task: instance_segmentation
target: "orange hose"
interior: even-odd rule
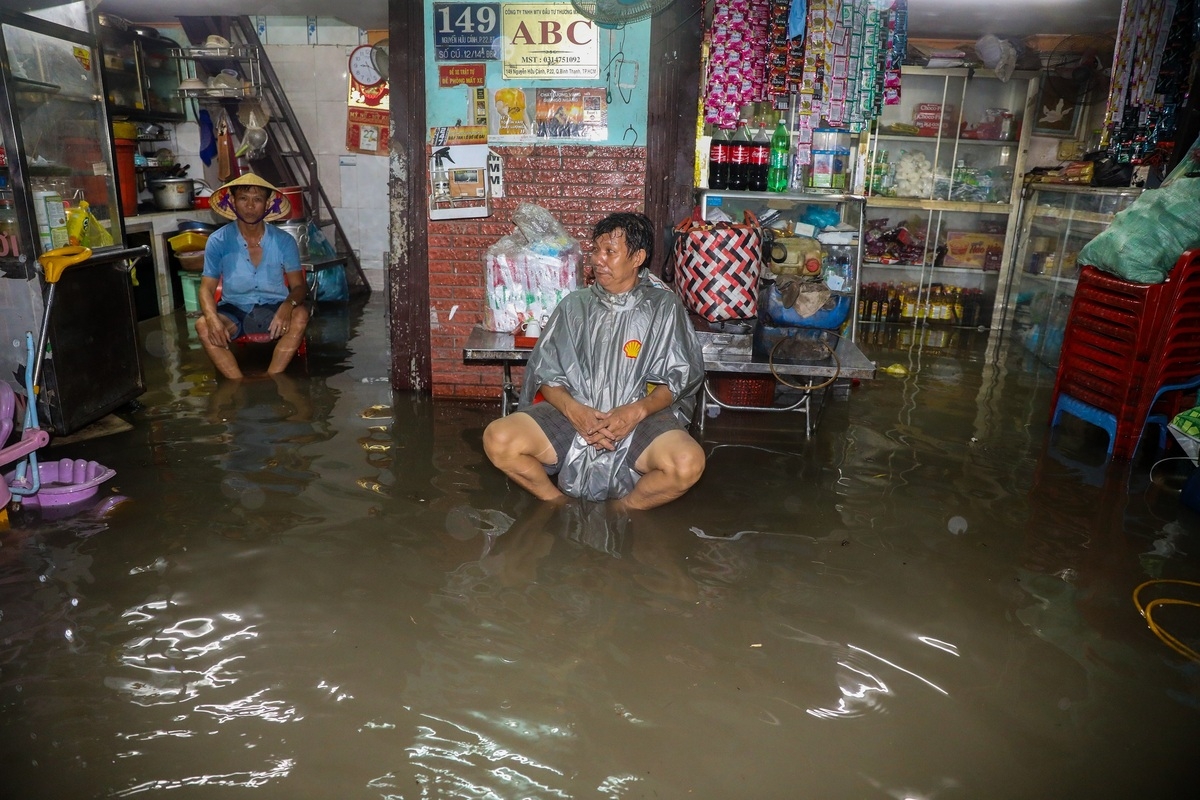
[[[1186,645],[1177,638],[1158,625],[1153,619],[1152,610],[1160,606],[1171,605],[1179,605],[1200,607],[1200,601],[1192,601],[1173,598],[1156,598],[1143,606],[1139,598],[1143,589],[1154,584],[1171,584],[1200,587],[1200,583],[1191,581],[1171,579],[1146,580],[1134,589],[1132,597],[1135,606],[1145,619],[1151,631],[1176,652],[1193,661],[1200,662],[1200,653]]]

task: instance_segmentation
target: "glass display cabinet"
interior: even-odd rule
[[[98,30],[103,53],[102,62],[107,101],[112,115],[140,121],[180,121],[185,119],[185,112],[179,90],[180,80],[179,63],[173,52],[179,44],[163,37],[142,35],[101,25]]]
[[[1015,217],[1020,188],[1013,179],[1023,173],[1037,88],[1036,73],[1016,73],[1006,82],[987,70],[903,68],[901,103],[885,106],[866,144],[862,184],[867,197],[862,282],[864,295],[879,301],[863,308],[859,320],[866,323],[891,322],[940,323],[974,327],[991,325],[994,307],[1002,301],[999,290],[1015,237]]]
[[[1038,183],[1025,185],[1020,204],[1020,233],[1010,269],[1003,326],[1040,362],[1049,368],[1057,368],[1062,342],[1079,272],[1077,257],[1081,248],[1109,225],[1117,213],[1130,205],[1142,193],[1140,187],[1105,188]]]
[[[146,248],[127,249],[114,178],[112,143],[101,75],[101,55],[85,0],[25,14],[0,9],[0,143],[3,147],[0,199],[0,376],[22,394],[25,388],[13,379],[28,366],[27,333],[47,342],[37,400],[43,427],[65,434],[93,422],[144,391],[129,266]],[[66,270],[56,284],[53,305],[46,306],[49,293],[36,257],[73,241],[92,244],[92,257]],[[75,227],[81,219],[108,235],[94,237],[95,229]],[[78,214],[85,201],[91,218]]]
[[[66,205],[77,207],[85,200],[92,215],[111,233],[115,245],[122,245],[122,228],[114,177],[112,148],[99,68],[99,52],[92,33],[74,30],[30,16],[0,12],[0,121],[6,165],[0,169],[11,197],[16,252],[0,261],[5,276],[33,277],[35,256],[46,250],[67,244]]]

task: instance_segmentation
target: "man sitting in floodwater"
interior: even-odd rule
[[[518,412],[493,421],[484,432],[484,448],[493,464],[541,500],[557,500],[565,495],[590,500],[620,499],[626,509],[649,509],[676,499],[698,481],[705,467],[705,452],[686,430],[704,374],[702,353],[685,310],[677,297],[645,269],[654,254],[654,225],[643,214],[616,213],[598,222],[594,229],[591,259],[596,279],[593,285],[569,294],[556,308],[528,359]]]

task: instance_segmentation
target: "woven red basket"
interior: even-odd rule
[[[737,376],[720,376],[712,379],[711,384],[713,392],[717,399],[726,405],[752,407],[768,407],[774,404],[776,381],[773,375],[741,375]]]

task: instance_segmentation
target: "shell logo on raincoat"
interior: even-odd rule
[[[640,341],[634,339],[626,342],[623,348],[624,354],[629,358],[636,359],[640,352],[642,345]]]

